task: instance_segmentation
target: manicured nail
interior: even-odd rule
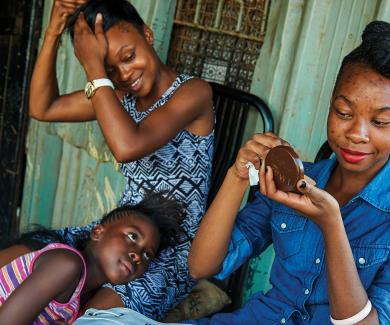
[[[299,188],[303,189],[307,187],[307,185],[305,181],[303,180],[299,186]]]
[[[97,13],[96,18],[98,20],[102,20],[102,14],[101,13]]]

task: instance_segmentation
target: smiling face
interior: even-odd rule
[[[112,27],[105,33],[108,44],[108,50],[105,62],[107,75],[113,82],[116,87],[121,90],[135,95],[138,97],[145,97],[151,92],[158,74],[158,69],[160,62],[152,46],[153,42],[153,32],[146,26],[143,27],[143,33],[131,24],[127,22],[120,22]]]
[[[157,226],[147,218],[140,215],[133,215],[121,218],[104,225],[97,225],[91,234],[91,238],[94,243],[94,257],[103,274],[107,281],[113,284],[121,284],[129,282],[141,276],[147,269],[151,261],[157,253],[160,242],[160,236]]]
[[[331,102],[328,119],[328,141],[338,160],[340,167],[345,170],[358,173],[365,173],[369,177],[373,177],[388,160],[390,152],[390,79],[383,77],[365,64],[349,63],[343,70],[336,85]]]

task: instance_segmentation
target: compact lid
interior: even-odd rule
[[[292,191],[297,192],[296,186],[298,181],[304,178],[304,168],[302,162],[299,157],[296,153],[291,147],[283,145],[279,145],[269,150],[265,158],[265,166],[270,166],[273,171],[273,175],[276,187],[280,190],[287,192]]]

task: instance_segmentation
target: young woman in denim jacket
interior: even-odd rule
[[[285,142],[272,134],[257,134],[242,148],[235,163],[230,169],[216,198],[203,220],[191,248],[189,259],[190,272],[194,278],[205,278],[216,274],[220,278],[225,278],[250,258],[258,255],[273,243],[276,254],[270,277],[272,288],[266,293],[255,294],[244,307],[233,313],[217,314],[210,318],[197,320],[196,324],[330,324],[390,324],[390,161],[390,24],[383,22],[372,22],[365,28],[361,45],[344,58],[331,99],[327,127],[329,144],[335,154],[333,158],[315,164],[305,163],[305,174],[316,181],[316,186],[301,180],[297,186],[302,195],[282,192],[275,188],[272,169],[261,166],[260,171],[260,193],[235,216],[248,183],[247,161],[253,162],[259,169],[261,160],[270,148]]]

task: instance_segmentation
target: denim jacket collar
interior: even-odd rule
[[[357,194],[353,200],[359,197],[375,207],[385,212],[390,212],[390,158],[387,162],[373,179],[365,186],[361,192]],[[321,162],[313,166],[313,169],[309,170],[307,174],[315,179],[318,187],[323,189],[326,185],[337,162],[336,157],[334,156],[329,159]]]

